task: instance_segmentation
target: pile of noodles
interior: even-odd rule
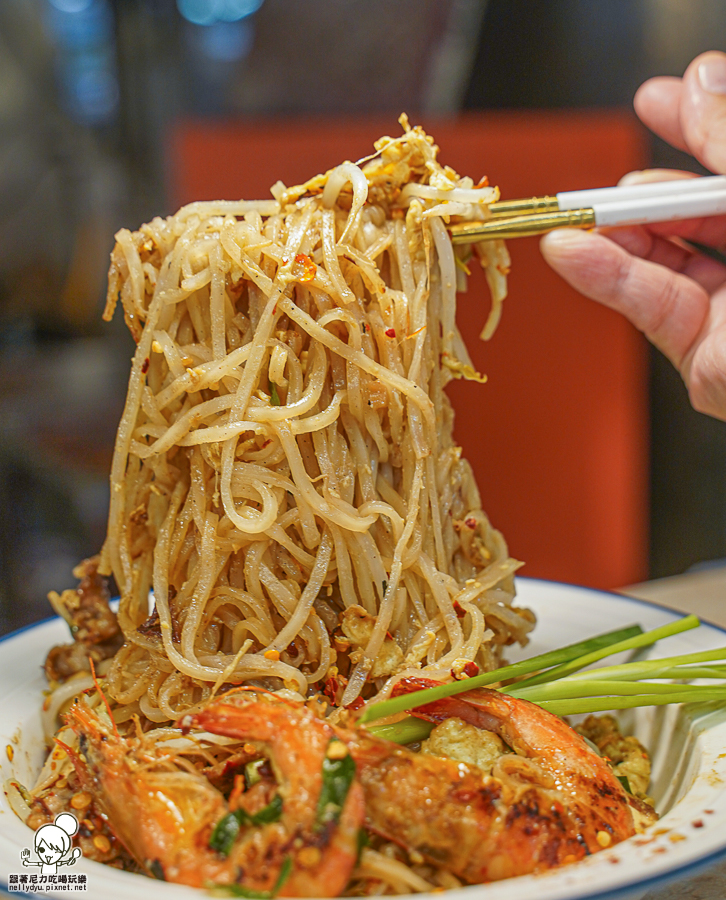
[[[301,698],[324,689],[335,705],[345,706],[387,693],[398,678],[415,673],[445,680],[497,664],[502,645],[526,640],[533,616],[512,606],[515,562],[483,512],[470,467],[451,438],[453,414],[443,388],[454,377],[477,377],[455,323],[455,293],[465,285],[466,262],[475,251],[485,268],[493,300],[485,337],[494,329],[506,291],[507,252],[502,242],[452,248],[447,222],[483,218],[499,193],[439,165],[432,139],[403,119],[404,135],[377,141],[375,154],[356,165],[348,162],[297,187],[274,186],[272,201],[196,202],[135,232],[120,231],[112,254],[107,319],[119,298],[137,346],[113,460],[109,525],[99,570],[114,576],[120,591],[119,621],[126,640],[106,671],[105,688],[119,723],[139,714],[154,723],[173,721],[226,686],[251,683]]]

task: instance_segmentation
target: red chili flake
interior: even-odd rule
[[[712,809],[705,809],[704,812],[706,814],[713,815],[715,811]]]
[[[703,828],[704,824],[703,820],[699,819],[697,819],[691,823],[693,828]]]
[[[330,700],[332,704],[337,705],[336,697],[336,693],[338,686],[337,680],[332,677],[326,680],[323,692],[326,697]]]
[[[489,186],[489,180],[487,176],[484,176],[475,187],[480,188]]]
[[[475,676],[479,674],[479,666],[475,663],[473,661],[469,661],[464,667],[462,671],[463,674],[470,678]]]
[[[361,708],[364,704],[364,700],[360,697],[357,697],[352,703],[348,704],[345,708],[351,710],[356,710]]]
[[[385,335],[390,338],[395,338],[396,334],[396,333],[394,328],[389,328],[385,330]]]
[[[316,275],[317,268],[313,260],[305,254],[300,253],[295,256],[295,265],[292,272],[301,283],[308,282],[314,279]]]
[[[477,523],[475,518],[473,517],[469,517],[465,520],[465,525],[470,529],[475,531]]]
[[[458,601],[454,601],[453,608],[458,618],[462,618],[466,615],[466,611],[462,608]]]
[[[141,367],[141,370],[142,374],[146,374],[148,372],[150,365],[150,360],[147,356],[144,361]]]

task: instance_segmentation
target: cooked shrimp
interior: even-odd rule
[[[415,710],[418,715],[438,721],[453,715],[498,733],[515,752],[497,758],[490,776],[473,765],[416,753],[358,729],[333,728],[337,736],[346,744],[355,762],[365,797],[366,825],[370,830],[445,868],[469,883],[479,883],[539,871],[576,860],[633,835],[633,821],[624,790],[606,765],[565,722],[532,704],[492,691],[479,691],[463,700],[445,701]],[[238,703],[221,700],[194,717],[192,723],[217,734],[246,739],[250,721],[269,716],[274,704]],[[429,685],[410,681],[399,690]]]
[[[489,881],[545,869],[578,859],[634,835],[633,818],[626,793],[605,760],[590,749],[582,738],[561,719],[531,703],[491,690],[482,689],[416,708],[412,713],[436,723],[453,716],[499,735],[515,752],[498,757],[490,774],[475,786],[471,766],[451,766],[446,786],[436,791],[431,771],[418,765],[407,779],[401,776],[402,761],[387,761],[385,777],[367,778],[362,774],[368,817],[372,818],[373,785],[380,810],[379,829],[393,840],[408,844],[411,835],[416,850],[445,865],[468,882]],[[422,679],[405,679],[395,694],[430,686],[434,683]],[[395,784],[398,801],[407,814],[401,817],[384,799],[390,786]],[[451,802],[455,796],[469,821],[465,826]],[[426,804],[414,805],[414,796],[426,796]],[[402,796],[403,787],[411,790],[411,796]]]
[[[279,783],[277,789],[281,802],[276,815],[257,826],[241,826],[237,835],[230,802],[202,775],[173,764],[173,755],[162,744],[150,740],[122,738],[84,702],[75,702],[66,720],[79,736],[80,752],[71,754],[84,788],[98,798],[113,832],[146,871],[170,881],[195,886],[233,883],[255,892],[267,891],[290,897],[338,896],[346,886],[357,858],[358,834],[364,815],[362,787],[354,779],[332,815],[321,815],[318,809],[323,779],[323,765],[329,755],[341,752],[331,744],[334,734],[324,722],[305,709],[288,704],[259,701],[236,707],[237,725],[249,747],[250,759],[259,758],[261,747],[268,754]],[[222,821],[235,826],[229,844],[221,850],[213,838]]]
[[[273,767],[281,783],[285,787],[283,813],[275,839],[239,851],[234,856],[249,874],[251,884],[257,866],[266,867],[271,849],[275,849],[281,861],[285,855],[293,857],[294,864],[290,875],[279,893],[283,897],[338,896],[345,887],[357,860],[359,833],[364,817],[363,789],[354,778],[346,785],[339,809],[325,811],[321,806],[321,796],[324,800],[324,764],[347,757],[347,747],[337,737],[333,729],[306,707],[276,699],[271,695],[269,699],[244,701],[239,704],[221,703],[211,706],[182,722],[185,727],[198,727],[219,734],[229,734],[247,742],[256,742],[268,750]],[[336,799],[328,797],[331,805],[336,806]]]

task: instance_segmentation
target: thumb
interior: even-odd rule
[[[721,174],[726,173],[726,54],[718,51],[709,51],[697,57],[690,64],[683,78],[680,114],[681,128],[690,151],[710,170]]]

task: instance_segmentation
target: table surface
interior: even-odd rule
[[[620,593],[653,602],[684,613],[693,613],[705,620],[726,629],[726,566],[718,566],[667,578],[655,580],[623,588]],[[726,861],[716,865],[697,877],[679,881],[665,887],[647,893],[642,900],[724,900],[726,896]]]

